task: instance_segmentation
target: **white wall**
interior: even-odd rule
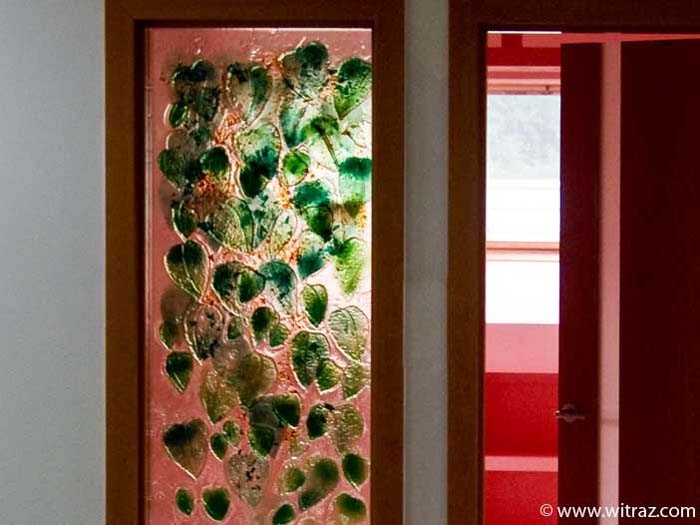
[[[0,237],[0,518],[2,524],[98,524],[104,517],[104,282],[103,9],[99,0],[0,0],[0,214],[3,231]]]
[[[104,77],[102,0],[0,0],[0,215],[4,229],[0,239],[0,475],[0,523],[11,525],[92,525],[104,523]],[[407,260],[406,313],[406,523],[410,525],[439,525],[446,522],[446,416],[445,323],[447,119],[447,0],[407,0]]]

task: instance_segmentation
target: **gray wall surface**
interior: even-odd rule
[[[447,237],[448,87],[448,0],[406,0],[406,211],[405,355],[405,523],[409,525],[441,525],[447,522],[446,419],[447,415],[446,318]]]
[[[3,231],[0,240],[0,344],[0,520],[3,525],[64,524],[98,524],[104,521],[104,137],[103,9],[100,0],[0,0],[0,214]]]
[[[0,0],[0,181],[0,215],[4,229],[0,242],[0,334],[0,523],[10,525],[96,525],[104,522],[104,47],[103,0]],[[447,0],[407,0],[406,256],[406,393],[405,470],[406,520],[409,525],[439,525],[446,522],[446,411],[445,322],[447,144]]]

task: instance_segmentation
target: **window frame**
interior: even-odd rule
[[[682,0],[668,0],[664,3],[644,2],[643,9],[631,8],[628,0],[593,0],[574,2],[567,0],[544,0],[540,2],[522,2],[514,0],[450,0],[449,31],[449,82],[448,283],[447,287],[448,333],[448,525],[483,525],[483,398],[484,368],[485,190],[486,60],[487,31],[537,30],[577,32],[700,33],[700,9]]]
[[[340,0],[330,3],[297,0],[279,1],[204,0],[189,3],[154,0],[105,0],[106,43],[106,403],[106,525],[141,524],[145,522],[144,399],[143,352],[145,336],[145,201],[144,28],[157,26],[192,27],[367,27],[373,30],[373,169],[382,176],[373,178],[372,287],[372,350],[371,497],[370,514],[375,523],[401,523],[403,519],[403,349],[404,187],[404,8],[401,0]]]
[[[539,95],[546,96],[560,93],[561,79],[560,52],[558,48],[520,47],[493,47],[489,45],[487,49],[486,95]],[[488,260],[517,260],[521,258],[532,260],[532,255],[543,255],[547,261],[554,255],[558,260],[559,242],[502,240],[496,241],[486,238],[486,252]]]

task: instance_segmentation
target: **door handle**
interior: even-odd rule
[[[563,405],[560,409],[556,410],[554,413],[555,418],[562,420],[567,423],[572,423],[579,420],[585,420],[585,415],[581,414],[575,406],[568,403]]]

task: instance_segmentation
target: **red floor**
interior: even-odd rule
[[[553,413],[557,405],[557,374],[551,371],[557,364],[552,362],[551,350],[556,348],[556,327],[543,327],[539,331],[535,325],[524,326],[517,339],[518,344],[511,348],[503,348],[505,341],[513,341],[513,335],[519,334],[518,325],[491,325],[487,327],[487,372],[485,378],[485,525],[543,525],[556,523],[556,517],[542,517],[539,507],[544,504],[556,505],[557,487],[557,425]],[[529,363],[524,367],[513,360],[512,366],[500,358],[496,367],[488,356],[491,349],[492,355],[512,351],[511,356],[528,355]]]

